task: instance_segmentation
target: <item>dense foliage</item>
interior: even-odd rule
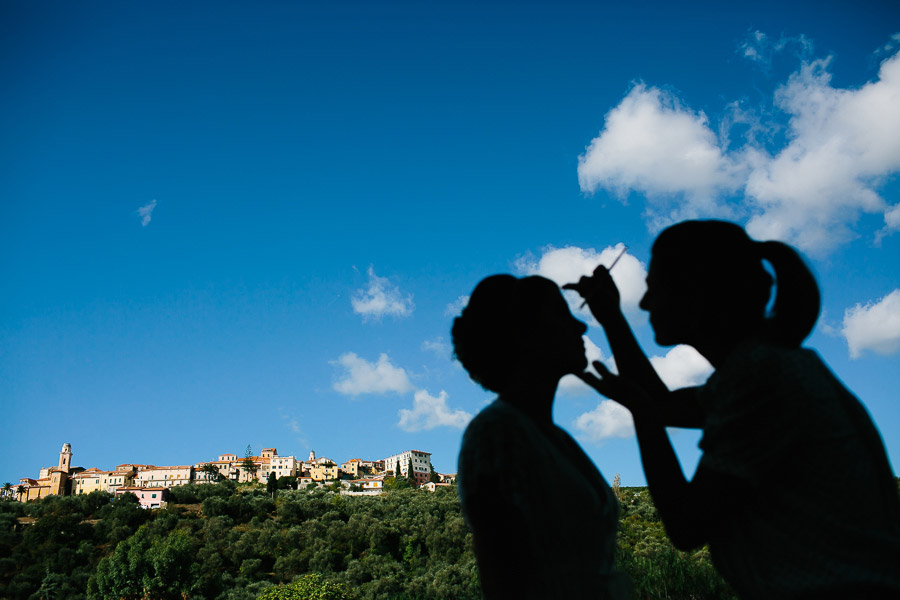
[[[461,516],[454,488],[429,493],[398,486],[382,496],[343,496],[329,489],[280,490],[274,495],[263,486],[234,486],[231,482],[172,488],[168,509],[151,511],[140,509],[131,494],[115,499],[102,492],[73,497],[51,497],[27,504],[10,501],[0,502],[0,597],[11,600],[72,599],[94,600],[187,599],[245,600],[410,598],[453,599],[481,598],[470,534]],[[633,578],[636,598],[729,598],[728,590],[713,569],[705,550],[685,554],[671,548],[645,487],[619,489],[622,506],[618,562]]]

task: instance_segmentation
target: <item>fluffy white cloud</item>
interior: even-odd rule
[[[350,300],[355,313],[362,315],[364,320],[375,319],[388,315],[403,317],[411,315],[415,307],[411,295],[404,295],[397,286],[391,284],[387,278],[377,276],[372,265],[366,270],[369,280],[367,289],[358,289]]]
[[[860,212],[887,214],[890,209],[875,190],[880,179],[900,169],[900,73],[900,53],[882,63],[877,80],[854,90],[833,88],[828,70],[829,59],[808,63],[775,93],[776,105],[790,116],[787,146],[773,156],[764,156],[747,180],[746,195],[753,200],[756,213],[748,224],[748,231],[757,238],[789,240],[813,252],[825,250],[854,236],[846,224],[854,222]]]
[[[900,215],[876,191],[883,180],[900,168],[900,53],[895,53],[882,63],[876,80],[854,89],[833,88],[828,70],[830,59],[806,62],[774,93],[774,106],[787,119],[783,146],[772,153],[755,139],[772,137],[785,123],[767,123],[751,115],[767,113],[765,107],[742,112],[741,123],[756,119],[744,146],[727,151],[727,130],[716,136],[704,114],[691,111],[669,93],[640,83],[606,117],[604,128],[579,160],[578,174],[582,190],[591,193],[602,187],[622,195],[634,190],[645,195],[649,201],[647,215],[651,229],[687,217],[748,216],[747,229],[755,238],[784,240],[819,255],[856,235],[849,227],[861,213],[880,213],[885,215],[885,227],[875,239],[900,229]],[[759,61],[761,46],[745,45],[744,54]],[[728,196],[736,206],[729,209]]]
[[[471,419],[473,415],[461,410],[451,411],[447,404],[448,394],[442,390],[437,397],[431,395],[425,390],[419,390],[414,393],[413,409],[400,409],[398,426],[402,429],[409,432],[427,430],[442,426],[446,426],[461,429],[465,427]]]
[[[578,417],[574,423],[574,427],[584,437],[595,442],[600,442],[608,438],[627,438],[634,434],[634,427],[633,420],[629,411],[621,405],[611,400],[602,400],[595,409]]]
[[[548,246],[539,257],[530,256],[519,258],[515,263],[515,268],[522,275],[539,275],[549,279],[561,286],[567,283],[578,281],[581,276],[590,275],[599,264],[610,265],[619,255],[625,247],[620,243],[613,246],[609,246],[600,251],[590,248],[582,248],[571,246],[560,248]],[[620,292],[623,310],[632,315],[639,314],[638,304],[646,290],[646,271],[644,266],[637,258],[626,252],[611,271],[611,275]],[[592,319],[587,308],[581,308],[582,300],[574,293],[570,293],[566,295],[573,313],[584,319]]]
[[[843,319],[843,326],[841,332],[847,341],[851,358],[859,358],[863,352],[867,350],[884,355],[892,354],[900,350],[900,289],[897,289],[875,302],[864,305],[860,304],[846,310]]]
[[[650,358],[651,363],[660,377],[670,390],[700,385],[706,381],[713,372],[713,367],[704,357],[691,346],[683,345],[678,345],[669,350],[664,357],[656,356]]]
[[[332,386],[339,393],[350,395],[397,393],[404,393],[414,390],[404,369],[392,365],[387,355],[382,352],[377,362],[373,363],[365,360],[351,351],[342,355],[334,363],[344,368],[345,372],[343,377]]]
[[[601,186],[623,197],[630,191],[641,192],[656,203],[647,208],[652,221],[663,224],[667,221],[698,216],[702,214],[729,215],[729,209],[717,200],[721,193],[736,190],[740,184],[738,168],[724,153],[714,132],[710,129],[708,119],[702,112],[695,113],[681,105],[675,96],[660,89],[639,84],[632,89],[618,106],[607,113],[604,128],[579,159],[578,172],[580,185],[583,191],[594,192]],[[673,198],[684,198],[682,203],[665,206],[661,201]]]
[[[157,200],[153,199],[150,203],[140,207],[137,211],[138,216],[141,218],[141,225],[145,227],[150,223],[152,218],[152,214],[157,204]]]

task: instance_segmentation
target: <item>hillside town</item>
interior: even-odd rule
[[[72,444],[64,443],[60,452],[57,466],[42,468],[37,478],[22,477],[18,485],[7,483],[3,485],[0,497],[26,502],[54,495],[67,496],[102,491],[118,496],[130,492],[137,497],[141,506],[147,508],[164,508],[170,487],[193,484],[216,484],[226,480],[238,483],[266,483],[273,480],[281,487],[300,489],[315,486],[331,485],[348,495],[368,495],[384,493],[386,480],[390,478],[405,478],[418,488],[432,491],[441,486],[449,486],[456,476],[437,473],[431,463],[431,453],[418,450],[409,450],[378,460],[351,459],[340,464],[326,457],[317,457],[313,450],[305,461],[293,456],[280,456],[275,448],[263,448],[258,456],[252,454],[249,446],[243,458],[233,454],[222,454],[215,460],[186,465],[164,466],[130,463],[119,464],[111,471],[72,466]]]

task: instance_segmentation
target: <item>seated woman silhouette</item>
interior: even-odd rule
[[[614,571],[618,502],[596,467],[571,437],[552,422],[552,410],[557,383],[564,375],[581,373],[587,365],[583,337],[587,327],[572,316],[558,286],[545,278],[496,275],[480,281],[451,330],[455,354],[475,382],[498,394],[498,398],[475,417],[464,433],[458,468],[458,486],[463,514],[471,528],[484,598],[569,599],[616,599],[629,597],[628,577]]]
[[[665,229],[654,243],[647,279],[648,289],[641,302],[660,345],[689,344],[698,350],[716,369],[704,386],[669,393],[643,354],[620,309],[618,292],[605,267],[567,287],[580,292],[606,332],[619,372],[618,377],[596,362],[600,378],[585,373],[581,377],[603,394],[627,406],[633,415],[648,485],[673,545],[686,550],[708,543],[714,564],[741,598],[900,598],[900,504],[897,486],[878,432],[861,403],[845,388],[814,351],[799,347],[817,321],[820,300],[815,278],[794,250],[781,242],[753,242],[739,225],[720,221],[687,221]],[[703,426],[702,457],[692,481],[686,481],[664,428],[668,426]],[[775,298],[767,315],[773,280],[762,263],[766,260],[774,272]]]

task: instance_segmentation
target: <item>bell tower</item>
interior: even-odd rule
[[[64,443],[61,450],[60,455],[58,467],[61,472],[70,473],[72,452],[71,451],[71,444],[67,443]]]

